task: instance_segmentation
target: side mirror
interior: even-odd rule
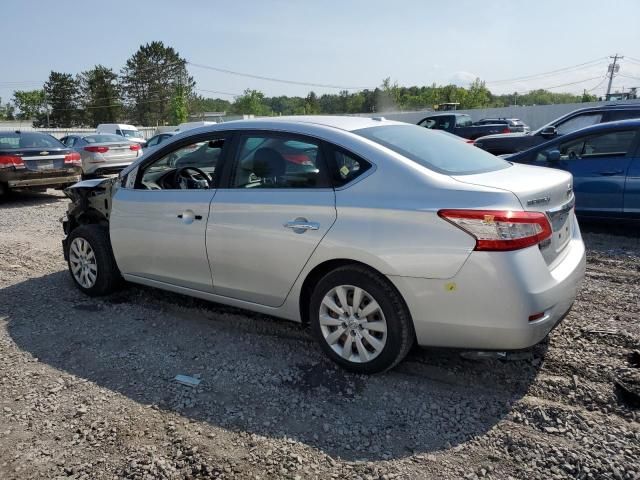
[[[544,138],[548,138],[553,137],[557,135],[557,131],[555,126],[546,126],[540,133]]]
[[[551,150],[546,153],[547,161],[552,162],[556,162],[560,160],[561,155],[559,150],[555,149]]]

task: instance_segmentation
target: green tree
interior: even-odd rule
[[[196,83],[188,74],[186,67],[186,61],[171,47],[166,47],[161,41],[154,41],[140,47],[127,61],[121,72],[121,84],[124,95],[129,104],[131,117],[134,121],[143,125],[154,125],[165,124],[170,120],[172,113],[172,100],[176,95],[176,91],[180,86],[185,97],[190,98]]]
[[[229,112],[231,109],[231,103],[227,100],[216,98],[207,98],[197,95],[192,95],[188,100],[188,109],[192,115],[196,116],[205,112]]]
[[[476,78],[468,88],[463,107],[468,109],[485,107],[489,105],[490,99],[490,91],[486,87],[485,83],[478,78]]]
[[[271,112],[269,108],[265,103],[265,97],[263,93],[259,91],[250,89],[246,89],[242,95],[236,98],[233,107],[235,113],[240,114],[269,115]]]
[[[312,91],[306,96],[304,104],[304,109],[306,114],[316,114],[320,113],[320,104],[317,95]]]
[[[397,110],[401,110],[400,97],[400,90],[396,81],[392,83],[390,76],[383,80],[381,87],[381,93],[378,99],[378,104],[376,108],[377,111],[381,112]]]
[[[79,86],[77,81],[71,74],[51,71],[49,78],[44,84],[45,100],[50,109],[49,122],[49,126],[62,127],[66,127],[73,126],[79,123]],[[42,125],[44,122],[43,113],[37,119],[38,124]]]
[[[171,115],[170,120],[173,125],[177,125],[181,123],[186,122],[188,118],[188,112],[187,101],[185,91],[185,87],[181,85],[177,85],[175,89],[172,99],[171,104]]]
[[[101,123],[114,123],[118,121],[122,114],[122,105],[121,92],[118,80],[118,75],[111,69],[97,64],[95,67],[79,74],[77,78],[81,94],[81,103],[83,110],[82,121],[87,124],[94,127]]]
[[[22,91],[18,90],[13,92],[13,103],[18,111],[17,118],[21,120],[35,119],[45,111],[45,97],[44,90],[38,90]]]
[[[9,102],[8,102],[3,105],[2,104],[2,100],[0,97],[0,120],[13,120],[14,118],[14,106]]]

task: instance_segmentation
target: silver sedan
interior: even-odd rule
[[[118,286],[121,279],[310,324],[314,336],[328,357],[351,371],[369,373],[390,369],[403,359],[412,345],[485,349],[520,349],[539,343],[570,310],[585,271],[585,251],[575,214],[571,175],[563,171],[512,164],[465,143],[420,127],[377,118],[337,117],[298,117],[231,122],[179,133],[123,171],[117,179],[80,182],[65,192],[73,201],[65,222],[64,253],[77,288],[90,295],[104,295]]]
[[[143,152],[139,144],[125,139],[121,136],[112,134],[91,134],[89,135],[70,135],[61,139],[62,143],[78,152],[81,156],[83,173],[85,176],[117,173],[135,161]]]

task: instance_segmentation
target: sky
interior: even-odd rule
[[[100,64],[119,70],[140,45],[157,39],[176,49],[182,57],[194,63],[248,74],[314,84],[333,85],[339,88],[296,85],[227,74],[193,66],[188,67],[202,96],[230,99],[249,88],[262,91],[267,95],[306,95],[311,89],[318,94],[339,92],[341,88],[376,88],[386,76],[403,86],[455,83],[463,87],[477,77],[487,82],[487,87],[494,93],[524,92],[537,88],[580,93],[585,89],[602,96],[607,86],[605,76],[610,55],[624,55],[613,91],[640,85],[640,0],[598,0],[533,1],[471,0],[438,1],[428,0],[251,0],[219,1],[215,0],[147,1],[2,0],[3,47],[0,93],[3,103],[10,99],[14,90],[40,88],[51,70],[75,74]]]

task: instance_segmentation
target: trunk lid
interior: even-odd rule
[[[21,157],[26,169],[30,171],[60,170],[65,168],[64,158],[72,150],[64,149],[55,149],[34,148],[30,149],[21,149],[15,153]]]
[[[540,249],[547,264],[551,265],[560,255],[567,245],[573,234],[572,227],[572,221],[575,199],[573,192],[573,179],[570,173],[560,170],[520,164],[513,164],[510,168],[478,174],[452,176],[455,180],[465,183],[496,188],[512,192],[518,199],[525,211],[543,212],[547,215],[553,232],[551,239],[540,244]]]

